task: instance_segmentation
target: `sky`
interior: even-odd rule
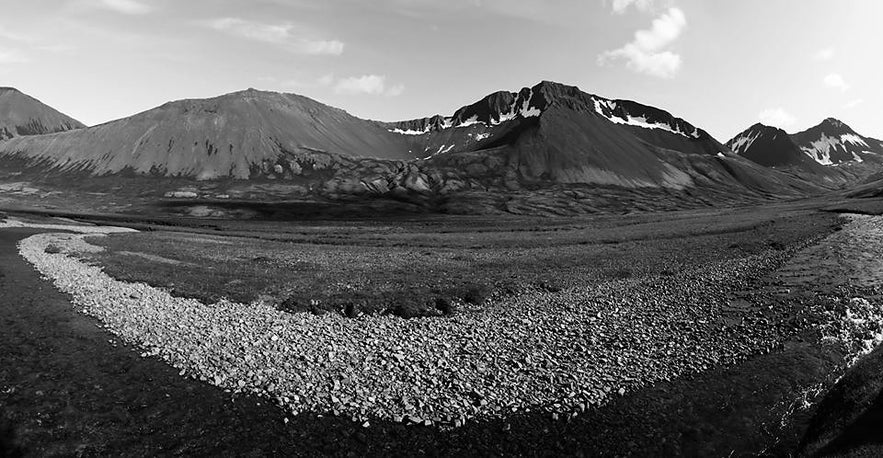
[[[497,90],[516,90],[547,80],[573,85],[595,95],[632,100],[662,108],[706,130],[723,143],[756,122],[779,126],[790,132],[806,129],[831,116],[843,120],[861,134],[883,139],[883,43],[879,29],[883,0],[219,0],[35,0],[8,2],[0,19],[0,86],[13,86],[90,125],[125,117],[177,99],[210,97],[250,88],[302,94],[364,118],[390,121],[448,114]]]

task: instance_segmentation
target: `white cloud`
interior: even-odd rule
[[[795,117],[780,107],[763,110],[758,116],[760,122],[765,125],[777,127],[784,129],[794,126],[797,120]]]
[[[599,64],[603,65],[613,60],[622,59],[626,60],[626,66],[633,71],[663,78],[671,78],[679,71],[682,61],[681,56],[671,51],[662,50],[677,39],[686,27],[686,18],[682,10],[678,8],[670,8],[667,12],[653,21],[650,30],[637,30],[633,41],[618,49],[605,52],[598,57]]]
[[[312,55],[341,55],[345,44],[337,40],[318,40],[305,37],[303,33],[297,30],[293,24],[269,24],[245,20],[238,18],[220,18],[206,22],[208,26],[216,30],[251,40],[278,45],[293,52]]]
[[[379,95],[396,96],[401,95],[404,91],[404,86],[400,84],[388,86],[386,81],[386,77],[382,75],[369,74],[360,76],[338,79],[334,84],[334,92],[340,94],[364,94]]]
[[[96,5],[119,13],[131,15],[139,15],[146,14],[152,11],[154,9],[145,3],[137,0],[97,0]]]
[[[623,14],[630,6],[634,6],[638,11],[647,12],[653,9],[654,4],[654,0],[612,0],[612,6],[613,12],[617,14]]]
[[[835,49],[832,47],[826,47],[819,50],[813,54],[813,59],[821,61],[827,61],[832,59],[835,55]]]
[[[844,105],[845,110],[846,109],[851,109],[856,107],[860,105],[864,102],[864,99],[858,98],[860,99],[855,99],[850,101]]]
[[[823,81],[826,86],[836,89],[838,89],[845,92],[849,89],[849,85],[840,74],[833,73],[826,76]]]

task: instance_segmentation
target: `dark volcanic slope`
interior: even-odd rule
[[[501,156],[508,167],[513,168],[524,178],[562,183],[584,183],[618,185],[629,187],[668,187],[679,188],[693,184],[687,173],[668,162],[659,150],[672,151],[687,155],[703,155],[707,161],[727,149],[704,131],[665,111],[630,101],[608,99],[586,93],[576,87],[545,81],[531,88],[524,88],[517,92],[496,92],[472,104],[461,108],[448,118],[437,117],[387,124],[391,131],[410,138],[414,150],[422,150],[433,162],[446,164],[474,162],[476,154]],[[459,153],[472,153],[470,158],[456,157]]]
[[[775,127],[768,126],[758,123],[731,139],[726,145],[735,153],[762,165],[770,167],[785,166],[814,166],[818,169],[818,164],[808,155],[802,151],[798,145],[793,141],[792,137],[783,130]]]
[[[208,99],[175,101],[131,117],[82,130],[46,136],[14,139],[1,146],[0,154],[11,154],[63,170],[85,170],[95,174],[107,174],[130,170],[140,174],[153,173],[171,176],[188,176],[204,179],[227,177],[248,178],[268,166],[299,172],[302,166],[298,161],[309,162],[316,151],[353,157],[372,157],[388,159],[410,159],[408,143],[376,122],[356,118],[343,111],[302,96],[250,90]]]
[[[883,154],[883,146],[879,141],[862,136],[858,134],[846,124],[834,118],[827,118],[818,125],[792,136],[793,140],[800,148],[804,152],[821,164],[826,165],[831,165],[849,162],[860,162],[864,160],[863,156],[869,154]]]
[[[602,119],[622,127],[628,134],[619,135],[631,136],[655,146],[687,153],[715,154],[726,149],[705,131],[663,110],[626,100],[613,100],[586,93],[576,87],[545,81],[531,88],[524,88],[517,92],[496,92],[470,105],[460,108],[449,118],[436,117],[387,124],[391,131],[419,138],[415,143],[424,145],[427,152],[433,153],[482,149],[475,147],[478,142],[496,135],[499,126],[505,126],[512,121],[521,121],[531,118],[543,118],[545,113],[554,107],[567,111],[570,118],[587,117]],[[472,129],[459,131],[459,135],[452,135],[451,129]],[[439,137],[450,140],[446,143],[437,141]]]
[[[65,115],[35,99],[13,88],[5,87],[0,87],[0,140],[5,140],[14,137],[28,135],[35,135],[66,131],[85,127],[82,123]]]

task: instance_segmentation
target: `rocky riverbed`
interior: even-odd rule
[[[864,262],[879,268],[873,255],[852,257],[849,253],[879,253],[881,218],[854,216],[844,228],[809,251],[799,246],[661,276],[608,282],[551,293],[531,293],[507,300],[511,302],[448,318],[408,319],[386,316],[365,316],[353,319],[332,315],[288,314],[263,303],[241,304],[226,301],[210,304],[176,297],[142,283],[123,283],[78,260],[76,254],[98,249],[84,241],[85,234],[107,233],[118,229],[81,226],[47,226],[43,228],[80,232],[39,234],[21,241],[20,253],[61,290],[69,294],[82,312],[95,317],[111,332],[139,347],[143,357],[159,357],[179,369],[182,374],[234,391],[253,392],[270,398],[295,414],[307,412],[347,416],[368,426],[372,418],[453,427],[474,419],[503,418],[514,413],[545,412],[553,418],[576,415],[611,398],[645,386],[769,352],[790,337],[810,327],[853,358],[879,342],[880,312],[873,298],[856,298],[845,311],[809,307],[801,312],[804,320],[773,320],[748,305],[735,320],[733,315],[742,305],[731,295],[759,275],[800,259],[804,252],[822,258],[818,246],[840,253],[839,265],[848,271],[872,272]],[[25,225],[9,220],[2,227]],[[791,270],[798,279],[800,267]]]

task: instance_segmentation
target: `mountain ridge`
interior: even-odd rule
[[[335,196],[361,194],[400,196],[409,193],[432,195],[475,192],[499,193],[564,185],[612,186],[630,190],[653,189],[687,192],[691,189],[753,196],[790,195],[830,188],[832,183],[813,184],[763,167],[736,155],[702,129],[662,109],[627,100],[609,99],[584,92],[575,86],[546,81],[515,91],[497,91],[458,109],[450,116],[436,116],[392,123],[361,119],[305,96],[248,89],[211,98],[175,100],[137,114],[86,129],[31,137],[19,137],[0,143],[0,158],[44,174],[126,175],[185,178],[199,181],[248,180],[286,184],[297,195]]]
[[[726,143],[733,151],[762,165],[773,167],[782,166],[800,166],[804,168],[811,168],[805,157],[822,166],[837,166],[850,163],[861,163],[868,159],[883,159],[883,144],[878,140],[860,135],[845,123],[830,116],[818,124],[800,132],[789,134],[782,129],[757,123],[734,137]]]

